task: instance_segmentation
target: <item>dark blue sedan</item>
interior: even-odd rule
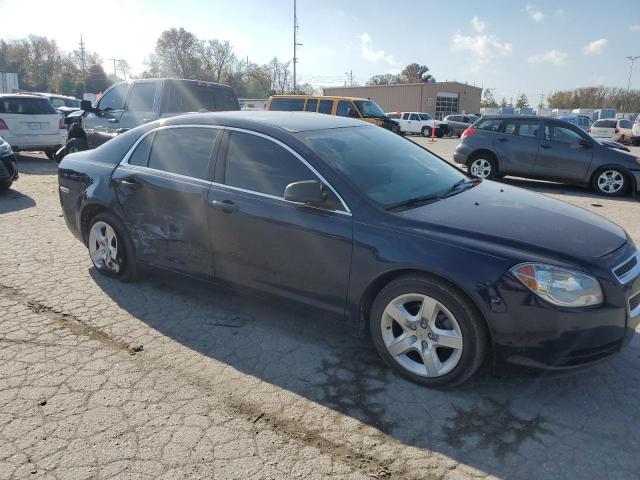
[[[403,376],[431,387],[453,386],[468,380],[485,361],[561,371],[594,363],[617,353],[631,338],[640,320],[640,254],[623,229],[603,218],[568,204],[517,188],[473,178],[410,141],[385,130],[358,120],[307,113],[269,112],[236,112],[189,115],[153,122],[122,134],[95,150],[71,154],[61,162],[59,170],[60,199],[68,228],[86,245],[96,270],[129,282],[145,267],[156,267],[305,304],[311,308],[339,315],[356,329],[368,331],[382,359]]]

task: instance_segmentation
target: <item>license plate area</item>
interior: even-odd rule
[[[30,122],[29,124],[29,128],[32,130],[40,130],[42,129],[42,125],[43,124],[39,123]]]

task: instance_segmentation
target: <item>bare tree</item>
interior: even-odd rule
[[[156,42],[155,54],[155,58],[160,75],[177,76],[181,78],[193,79],[198,78],[201,71],[201,58],[199,54],[200,43],[196,36],[192,33],[187,31],[183,28],[178,29],[172,28],[163,32]]]
[[[227,75],[234,65],[236,58],[231,45],[229,41],[220,42],[218,39],[201,41],[199,47],[199,53],[202,64],[202,68],[207,76],[214,81],[219,83],[226,73]]]

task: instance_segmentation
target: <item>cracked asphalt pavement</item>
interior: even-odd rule
[[[358,337],[346,326],[308,311],[250,297],[180,277],[153,273],[137,284],[123,284],[95,273],[85,248],[66,229],[59,205],[55,164],[35,154],[20,156],[21,177],[12,189],[0,195],[0,479],[37,478],[55,479],[160,478],[271,479],[293,478],[390,479],[623,479],[638,478],[640,459],[640,335],[620,355],[592,368],[564,377],[523,374],[497,378],[487,371],[460,389],[436,392],[404,381],[384,367],[367,341]],[[640,201],[629,199],[602,199],[583,189],[508,178],[504,180],[580,205],[620,223],[640,244]],[[458,142],[442,139],[429,147],[446,158]]]

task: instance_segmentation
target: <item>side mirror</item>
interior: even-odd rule
[[[80,105],[81,110],[83,110],[87,112],[91,112],[93,110],[92,103],[88,100],[81,100]]]
[[[327,198],[327,194],[323,190],[323,186],[319,180],[309,180],[305,181],[295,182],[288,185],[287,186],[284,193],[284,199],[290,201],[303,204],[318,205],[324,204]]]
[[[592,143],[585,139],[581,139],[578,143],[580,143],[578,144],[584,148],[590,148],[592,147]]]

